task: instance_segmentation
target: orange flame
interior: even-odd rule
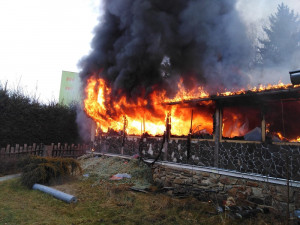
[[[202,134],[212,134],[213,130],[213,121],[212,117],[214,112],[214,103],[210,100],[203,101],[198,103],[197,107],[193,107],[194,113],[191,124],[191,113],[192,107],[184,104],[175,104],[171,106],[165,103],[180,102],[187,100],[208,98],[209,94],[205,91],[203,87],[198,87],[191,90],[186,90],[182,79],[177,83],[178,91],[175,97],[171,99],[167,98],[165,90],[157,91],[153,91],[147,99],[140,97],[137,100],[133,101],[117,93],[112,94],[112,89],[103,79],[92,77],[87,81],[86,94],[86,98],[84,101],[85,112],[97,123],[97,135],[99,129],[104,132],[108,132],[112,130],[119,132],[123,130],[124,126],[124,121],[123,116],[126,116],[127,121],[126,132],[132,135],[139,135],[145,132],[151,135],[162,135],[166,129],[165,118],[169,112],[171,116],[171,131],[173,135],[187,135],[193,123],[192,132]],[[227,119],[230,125],[222,126],[223,136],[231,138],[237,136],[242,136],[249,131],[248,124],[244,122],[242,123],[243,119],[237,114],[232,113]],[[276,85],[271,85],[255,87],[247,91],[243,89],[235,92],[226,91],[216,95],[219,96],[242,95],[250,92],[259,92],[277,89],[288,89],[293,85],[285,85],[280,82]],[[209,106],[199,109],[199,105],[204,105]],[[295,140],[300,142],[300,137]],[[299,87],[299,85],[293,87]]]
[[[177,105],[172,107],[161,103],[172,101],[165,97],[165,91],[160,92],[155,91],[149,96],[149,100],[138,98],[136,102],[129,102],[124,95],[119,98],[111,99],[111,89],[103,79],[97,79],[92,77],[87,81],[86,94],[87,97],[84,101],[85,110],[90,117],[97,122],[97,127],[101,127],[102,132],[107,132],[111,129],[115,131],[123,131],[123,117],[125,114],[128,122],[128,124],[126,132],[129,134],[138,135],[144,132],[144,131],[151,135],[162,135],[166,129],[165,120],[167,113],[171,113],[172,127],[172,134],[177,135],[188,135],[190,128],[191,110],[181,110],[181,107]],[[212,133],[213,127],[212,115],[207,112],[202,114],[195,113],[193,117],[193,127],[194,131]],[[183,89],[182,80],[178,85],[181,91],[177,95],[175,98],[179,99],[179,95],[191,98],[197,93],[194,91],[190,93]],[[209,101],[204,104],[213,104]]]
[[[289,139],[283,136],[283,134],[279,132],[276,132],[275,134],[281,141],[296,142],[300,142],[300,136],[296,137],[298,138],[293,139]]]
[[[226,91],[221,93],[217,93],[218,96],[223,96],[240,95],[245,94],[251,92],[261,92],[270,90],[287,89],[291,87],[300,87],[300,85],[294,85],[294,86],[291,84],[285,84],[280,81],[279,80],[278,84],[272,85],[273,84],[262,85],[262,84],[257,87],[253,87],[248,89],[250,90],[241,89],[241,90],[230,92],[232,91]]]

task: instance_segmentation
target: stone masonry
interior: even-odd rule
[[[153,181],[162,186],[169,187],[173,187],[175,192],[192,194],[196,191],[202,193],[202,197],[205,200],[215,200],[216,198],[220,201],[224,202],[230,196],[234,198],[237,204],[246,205],[257,205],[271,208],[277,211],[285,211],[287,208],[287,186],[283,185],[273,184],[266,182],[255,181],[247,179],[239,178],[213,173],[204,172],[187,169],[174,168],[174,167],[156,164],[153,175]],[[300,188],[289,187],[289,198],[290,204],[289,206],[290,210],[300,209]]]
[[[226,200],[227,197],[231,196],[238,202],[267,206],[279,210],[286,210],[287,206],[287,186],[267,182],[268,178],[279,178],[285,180],[288,176],[290,180],[300,181],[300,146],[296,145],[281,145],[262,143],[220,142],[219,147],[218,168],[222,170],[237,172],[251,175],[264,177],[266,181],[257,181],[223,175],[216,173],[201,172],[201,170],[178,169],[183,165],[188,165],[193,168],[209,168],[214,169],[214,152],[215,142],[211,140],[192,139],[188,150],[187,138],[170,139],[166,146],[167,154],[161,154],[159,160],[161,161],[165,160],[177,166],[173,167],[163,166],[157,163],[153,173],[153,178],[155,182],[163,186],[173,187],[178,192],[184,193],[197,191],[204,194],[207,198],[213,198],[206,193],[214,193],[219,200]],[[122,136],[109,136],[105,137],[101,137],[101,142],[98,146],[98,151],[105,153],[109,153],[129,155],[139,154],[145,159],[155,159],[159,154],[163,139],[162,137],[149,137],[145,138],[135,137],[126,137],[124,144]],[[289,193],[290,209],[300,208],[300,188],[290,187]]]

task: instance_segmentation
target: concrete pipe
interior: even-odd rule
[[[66,202],[69,203],[75,203],[77,202],[77,198],[75,196],[68,194],[65,193],[55,189],[42,185],[38,184],[34,184],[32,188],[34,190],[38,190],[53,196],[54,197],[61,200]]]

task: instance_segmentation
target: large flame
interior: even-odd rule
[[[139,135],[143,133],[147,133],[151,135],[162,135],[166,129],[166,117],[169,112],[171,119],[171,134],[179,136],[191,133],[208,134],[213,134],[213,124],[214,104],[211,100],[197,102],[197,105],[191,106],[183,103],[186,100],[207,98],[210,96],[201,86],[190,90],[186,90],[183,85],[182,79],[177,84],[178,91],[175,97],[171,99],[167,98],[165,90],[158,91],[154,91],[145,99],[139,96],[134,102],[117,92],[112,95],[112,89],[103,79],[92,77],[87,81],[86,94],[86,98],[84,101],[85,112],[97,123],[97,131],[108,132],[111,130],[118,132],[124,131],[131,135]],[[224,111],[222,132],[223,137],[233,138],[234,137],[243,136],[248,132],[256,127],[260,127],[260,112],[247,109],[246,113],[242,112],[240,107],[236,109],[229,109]],[[292,85],[285,85],[281,82],[276,85],[271,85],[255,87],[247,91],[241,90],[234,92],[225,92],[216,94],[219,96],[240,95],[252,92],[258,92],[277,89],[288,89]],[[280,133],[276,135],[282,140],[286,140],[294,142],[300,142],[300,137],[292,140],[285,139]],[[165,103],[180,102],[183,104],[167,104]],[[269,129],[267,123],[267,131]]]
[[[86,93],[87,98],[84,101],[85,110],[90,117],[97,122],[97,126],[104,132],[107,132],[111,129],[115,131],[122,131],[126,129],[127,134],[138,135],[145,132],[151,135],[162,135],[166,129],[165,119],[167,114],[170,113],[171,117],[172,126],[171,130],[173,135],[186,135],[190,132],[192,119],[192,131],[196,132],[212,134],[213,128],[212,110],[200,113],[198,108],[194,108],[186,109],[187,106],[177,105],[171,106],[161,103],[175,101],[181,99],[190,99],[196,96],[195,90],[189,93],[183,88],[182,81],[179,82],[178,87],[180,90],[174,99],[168,99],[164,90],[160,92],[156,91],[152,92],[148,98],[146,99],[140,97],[134,102],[128,101],[125,96],[116,97],[112,100],[111,89],[103,79],[91,77],[87,82]],[[210,100],[202,104],[208,105],[213,103]],[[208,96],[204,91],[199,89],[203,94],[200,96]],[[124,127],[124,121],[127,120],[127,126]],[[185,106],[185,110],[181,109]],[[192,109],[193,111],[193,118],[192,115]]]

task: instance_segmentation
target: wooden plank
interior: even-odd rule
[[[22,155],[27,154],[28,150],[28,148],[27,144],[24,144],[24,149],[23,147]]]
[[[14,153],[15,155],[15,147],[11,147],[9,156],[11,157]]]
[[[36,155],[36,143],[33,143],[31,154]]]
[[[20,145],[18,144],[16,144],[15,149],[15,154],[19,154],[20,149]]]
[[[262,136],[261,139],[262,137],[262,142],[265,142],[266,140],[266,127],[265,114],[263,111],[262,114],[261,129]]]
[[[6,148],[6,155],[4,156],[9,156],[10,152],[10,144],[8,144]]]
[[[222,110],[221,106],[217,104],[217,105],[214,118],[214,125],[215,123],[214,132],[215,145],[214,150],[214,167],[218,167],[219,149],[219,144],[221,139],[222,133]]]
[[[27,155],[31,154],[32,149],[32,145],[29,145],[27,149],[26,155],[27,153]]]

